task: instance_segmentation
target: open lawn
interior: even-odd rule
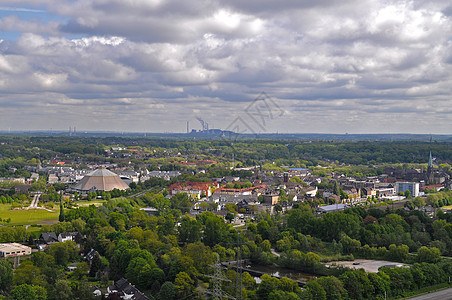
[[[44,224],[51,224],[57,222],[59,217],[59,211],[52,212],[45,210],[32,209],[28,210],[10,210],[11,205],[6,204],[0,204],[0,218],[5,219],[11,218],[9,225],[21,225]]]
[[[88,206],[93,205],[95,205],[97,207],[102,206],[105,202],[106,204],[106,200],[101,200],[100,198],[100,200],[82,201],[77,201],[73,203],[76,204],[80,207]]]
[[[448,205],[450,206],[444,206],[440,208],[442,209],[452,209],[452,205]]]

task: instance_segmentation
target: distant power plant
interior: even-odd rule
[[[235,132],[230,131],[226,131],[219,129],[215,129],[209,128],[209,123],[199,117],[195,117],[199,122],[201,125],[202,130],[190,129],[189,122],[190,121],[186,121],[186,133],[195,136],[208,136],[212,137],[213,136],[222,137],[233,134]]]
[[[74,128],[69,127],[69,136],[71,136],[75,134],[76,132],[76,126],[72,127]]]
[[[196,117],[199,122],[200,122],[202,127],[202,131],[208,131],[209,129],[208,123],[203,120],[199,117]]]

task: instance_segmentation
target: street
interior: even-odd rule
[[[418,296],[411,298],[408,299],[412,300],[447,300],[452,299],[452,288],[448,288],[448,289],[443,290]]]

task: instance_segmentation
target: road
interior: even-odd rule
[[[451,300],[452,298],[452,288],[448,288],[448,289],[443,290],[418,296],[411,298],[408,299],[412,300]]]
[[[36,209],[39,201],[39,199],[41,195],[40,193],[36,194],[35,194],[33,199],[29,207],[27,208],[30,209]]]

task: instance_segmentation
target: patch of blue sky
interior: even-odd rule
[[[0,40],[16,40],[22,33],[23,32],[6,31],[0,31]]]
[[[36,8],[18,7],[10,7],[0,6],[0,20],[7,17],[14,16],[18,17],[21,20],[28,21],[32,21],[44,24],[53,21],[61,22],[62,23],[66,22],[69,18],[47,12],[45,9]],[[0,39],[7,40],[15,40],[23,33],[19,30],[15,30],[12,27],[9,31],[0,31]]]
[[[43,23],[46,23],[50,21],[63,21],[67,20],[67,18],[56,14],[50,13],[43,9],[37,9],[18,7],[8,7],[0,6],[0,18],[8,16],[17,16],[23,20],[39,20]]]
[[[13,15],[19,16],[19,15],[24,19],[28,19],[35,18],[40,15],[44,15],[49,14],[43,9],[30,8],[20,7],[14,7],[0,6],[0,17],[8,16]]]

